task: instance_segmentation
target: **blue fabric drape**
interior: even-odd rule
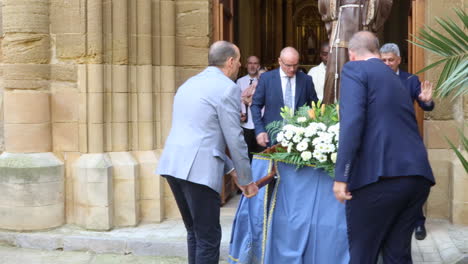
[[[272,195],[269,214],[265,212],[265,188],[261,189],[259,195],[251,199],[241,199],[233,226],[230,248],[229,264],[280,264],[284,263],[293,264],[344,264],[349,262],[348,244],[345,211],[345,206],[336,200],[332,191],[333,180],[322,170],[310,167],[306,167],[296,170],[294,166],[280,162],[277,165],[278,178]],[[266,176],[271,161],[265,160],[261,157],[255,156],[252,165],[254,180]]]

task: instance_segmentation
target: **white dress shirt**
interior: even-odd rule
[[[313,82],[316,93],[319,100],[323,100],[324,87],[326,71],[326,66],[323,62],[318,65],[319,66],[314,67],[309,70],[308,75],[312,77]]]
[[[288,77],[284,71],[283,72],[280,66],[279,70],[281,79],[282,90],[283,94],[283,101],[285,100],[286,84],[287,86]],[[292,93],[292,108],[295,112],[295,102],[296,84],[296,75],[294,75],[294,76],[290,78]]]
[[[247,110],[247,122],[241,122],[241,126],[247,129],[254,129],[253,117],[252,116],[250,106],[246,108],[245,104],[241,102],[241,109],[242,113],[246,113]],[[238,79],[236,83],[240,87],[241,91],[241,93],[246,89],[249,87],[250,79],[254,79],[252,83],[256,83],[257,82],[257,78],[256,77],[252,77],[248,74]]]

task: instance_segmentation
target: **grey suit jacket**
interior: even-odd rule
[[[172,121],[172,126],[163,151],[156,173],[162,175],[168,175],[207,186],[218,192],[221,192],[223,174],[231,169],[230,161],[225,154],[226,144],[229,149],[233,162],[237,172],[240,185],[246,185],[252,182],[252,178],[247,147],[243,137],[243,132],[240,125],[240,88],[217,67],[208,67],[202,72],[186,81],[178,90],[174,99]]]

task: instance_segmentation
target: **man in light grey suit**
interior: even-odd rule
[[[171,131],[166,141],[157,172],[167,179],[175,198],[187,230],[189,264],[204,264],[219,263],[219,249],[221,237],[221,229],[219,220],[220,212],[220,196],[223,174],[236,168],[238,185],[247,197],[252,197],[259,191],[252,178],[247,149],[240,123],[240,89],[233,81],[237,76],[240,65],[240,51],[234,44],[224,41],[218,41],[211,46],[209,52],[209,67],[199,74],[191,78],[179,87],[174,99]],[[231,155],[232,161],[225,155],[226,145]]]

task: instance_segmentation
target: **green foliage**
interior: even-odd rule
[[[443,29],[439,31],[431,27],[427,26],[420,31],[420,37],[415,36],[416,42],[410,41],[413,44],[440,56],[439,60],[429,65],[417,73],[421,73],[441,64],[445,64],[442,71],[436,86],[436,95],[442,97],[453,95],[452,101],[456,97],[468,94],[467,82],[468,76],[468,37],[466,33],[466,28],[468,24],[468,16],[464,10],[459,9],[455,9],[458,19],[462,21],[463,27],[458,26],[456,22],[449,18],[444,19],[436,18],[436,22]]]
[[[441,27],[440,31],[428,26],[421,30],[420,36],[415,38],[417,42],[410,41],[411,43],[424,49],[441,57],[438,61],[434,62],[418,72],[419,73],[426,71],[439,65],[445,64],[436,85],[436,96],[443,98],[451,95],[453,100],[461,96],[468,95],[467,79],[468,77],[468,38],[466,29],[468,26],[468,16],[464,10],[457,8],[454,10],[458,18],[461,22],[463,26],[459,26],[455,21],[450,18],[435,18],[437,24]],[[451,141],[446,138],[449,144],[462,163],[467,173],[468,171],[468,164],[466,159],[461,152]],[[460,137],[464,150],[467,151],[468,140],[466,136],[460,132]]]

